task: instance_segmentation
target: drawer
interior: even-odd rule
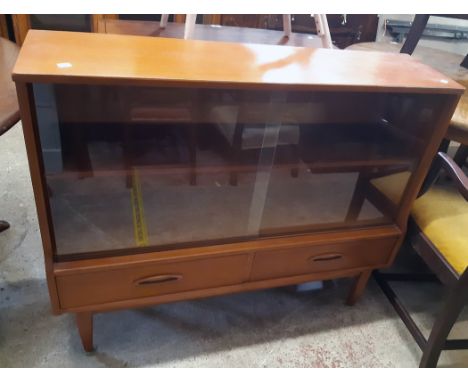
[[[350,241],[319,245],[315,245],[277,250],[261,251],[255,253],[251,276],[251,280],[259,280],[312,273],[343,270],[365,267],[381,266],[388,261],[397,240],[395,237],[387,238],[370,239]]]
[[[56,276],[57,287],[61,307],[65,309],[97,304],[148,297],[199,289],[238,284],[247,280],[249,272],[248,254],[240,254],[227,256],[185,261],[152,263],[148,265],[133,265],[125,268],[110,270],[95,270],[79,273]]]

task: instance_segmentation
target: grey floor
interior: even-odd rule
[[[43,265],[41,243],[21,127],[18,125],[0,138],[0,218],[10,221],[12,228],[0,234],[0,366],[8,367],[278,367],[414,367],[418,365],[421,352],[375,283],[371,282],[362,299],[353,308],[343,304],[350,280],[338,280],[325,289],[310,292],[294,293],[285,289],[278,289],[163,305],[141,309],[100,314],[95,317],[95,342],[98,348],[94,354],[86,356],[81,347],[72,315],[51,316]],[[439,285],[402,284],[397,287],[403,299],[407,301],[415,318],[427,335],[444,292]],[[445,351],[438,365],[444,367],[468,367],[468,351]],[[466,308],[450,335],[454,338],[468,337],[468,313]]]

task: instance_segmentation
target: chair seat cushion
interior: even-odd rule
[[[426,193],[415,201],[412,211],[413,218],[421,230],[445,258],[455,271],[459,274],[463,273],[468,265],[468,202],[463,198],[455,187],[435,185]]]
[[[371,180],[371,184],[374,186],[390,200],[393,204],[398,205],[400,201],[409,179],[411,174],[408,170],[403,172],[401,172],[385,176],[376,178]]]
[[[415,201],[411,213],[413,218],[420,229],[444,257],[453,269],[459,274],[463,273],[468,265],[468,203],[460,194],[454,186],[433,185],[426,193]],[[403,172],[374,179],[370,183],[395,204],[399,203],[409,177],[410,172]]]
[[[447,132],[447,138],[461,143],[467,145],[468,145],[468,91],[465,91],[459,102],[455,111],[452,117],[450,125]]]

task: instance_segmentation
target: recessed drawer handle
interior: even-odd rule
[[[323,261],[330,261],[339,259],[343,257],[343,255],[341,254],[325,254],[323,255],[313,256],[308,259],[310,261],[318,262]]]
[[[153,276],[147,277],[134,281],[134,284],[137,286],[162,283],[176,281],[182,279],[182,275],[160,275],[156,276]]]

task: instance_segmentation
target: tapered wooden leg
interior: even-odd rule
[[[76,321],[78,328],[79,333],[83,347],[86,352],[91,352],[94,350],[93,343],[93,313],[91,312],[76,313]]]
[[[442,350],[443,350],[445,343],[450,332],[460,313],[464,307],[468,298],[468,271],[465,271],[461,278],[458,281],[455,287],[451,289],[448,296],[445,300],[442,310],[435,323],[431,332],[425,348],[423,354],[419,367],[436,367]]]
[[[347,299],[346,304],[351,306],[355,304],[357,300],[361,297],[367,284],[372,271],[368,270],[361,273],[355,278],[354,282]]]

